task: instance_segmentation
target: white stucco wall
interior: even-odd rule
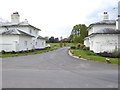
[[[118,35],[118,49],[120,53],[120,35]]]
[[[19,38],[19,51],[24,50],[29,50],[33,49],[32,38],[33,37],[25,36],[20,35]],[[24,43],[27,42],[27,45]]]
[[[116,21],[116,29],[120,29],[120,17],[118,17],[118,19]]]
[[[38,40],[36,39],[38,36],[39,32],[40,31],[35,28],[30,26],[8,26],[7,28],[5,27],[0,27],[0,33],[7,30],[18,29],[19,29],[27,33],[29,33],[34,36],[35,36],[34,38],[29,36],[23,36],[19,35],[21,36],[17,35],[1,35],[0,38],[0,51],[2,50],[9,51],[7,52],[12,51],[18,51],[25,50],[29,50],[37,48],[45,48],[46,44],[46,41],[42,39]],[[27,46],[23,45],[25,44],[25,41],[27,41]],[[36,44],[37,41],[37,46]],[[5,42],[2,42],[3,41]]]
[[[16,42],[19,43],[19,36],[17,35],[0,35],[0,48],[1,46],[0,51],[3,50],[10,52],[8,51],[17,51],[18,48],[16,46]]]
[[[31,34],[37,37],[38,36],[38,32],[40,32],[34,28],[30,27],[29,28],[29,33],[31,29],[31,32],[32,30]]]
[[[89,39],[90,45],[90,50],[92,50],[96,53],[105,52],[111,52],[115,51],[118,47],[118,35],[114,34],[98,34],[96,35],[95,35]]]
[[[89,38],[89,37],[85,39],[84,40],[84,44],[86,47],[90,47]]]
[[[46,40],[42,39],[37,39],[36,42],[36,46],[34,46],[38,49],[47,47],[46,46]]]
[[[8,52],[12,51],[16,51],[27,50],[31,50],[33,46],[32,43],[32,37],[27,36],[23,36],[19,35],[21,36],[17,35],[0,35],[0,48],[1,46],[0,51],[4,50]],[[27,45],[25,45],[25,41],[27,41]]]

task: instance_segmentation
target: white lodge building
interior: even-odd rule
[[[87,36],[84,40],[84,44],[85,46],[90,48],[90,50],[94,51],[96,53],[106,52],[111,53],[115,51],[116,51],[120,50],[120,13],[118,16],[118,20],[114,21],[116,20],[109,20],[109,16],[107,12],[104,12],[104,20],[96,23],[90,24],[88,30],[87,28],[88,32],[88,38]]]
[[[38,35],[39,31],[41,31],[41,30],[29,24],[27,20],[26,20],[22,22],[19,21],[20,17],[21,16],[17,13],[19,12],[14,12],[11,16],[11,22],[1,22],[0,25],[0,51],[4,50],[4,51],[8,52],[15,51],[17,51],[15,52],[25,50],[38,49],[45,48],[46,46],[46,42],[45,38],[42,37]]]

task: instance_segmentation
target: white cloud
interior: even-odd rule
[[[21,20],[28,19],[29,22],[42,30],[40,33],[43,36],[52,36],[59,37],[63,35],[65,37],[67,37],[70,33],[72,29],[73,26],[77,24],[89,23],[90,20],[95,20],[95,18],[99,17],[100,19],[100,15],[99,14],[103,12],[103,11],[106,7],[110,7],[108,9],[111,7],[115,6],[117,4],[118,0],[3,0],[1,1],[0,10],[0,17],[4,18],[10,21],[10,14],[15,11],[17,11],[19,12],[21,16]]]
[[[91,13],[87,16],[85,21],[86,23],[87,24],[88,24],[99,21],[103,20],[103,12],[107,11],[109,14],[109,19],[115,20],[117,17],[118,11],[118,7],[117,9],[118,5],[118,1],[120,0],[110,0],[112,1],[108,0],[104,0],[103,2],[102,0],[102,3],[99,7],[92,11],[92,13]],[[114,10],[114,8],[115,8],[115,9]],[[88,22],[88,20],[89,20],[89,21]]]

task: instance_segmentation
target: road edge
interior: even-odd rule
[[[99,63],[103,63],[113,65],[118,65],[116,64],[107,63],[105,62],[95,61],[87,59],[81,58],[79,56],[75,56],[75,55],[71,53],[70,49],[68,49],[68,55],[74,58],[86,61],[91,61]]]
[[[74,58],[83,60],[87,60],[89,59],[80,58],[79,56],[75,56],[75,55],[71,53],[70,48],[68,51],[68,55]]]

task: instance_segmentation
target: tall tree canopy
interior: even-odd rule
[[[78,43],[83,43],[84,40],[83,40],[88,34],[87,29],[88,27],[84,24],[77,24],[79,25],[75,25],[72,30],[70,37],[72,41],[77,43],[80,42]]]

